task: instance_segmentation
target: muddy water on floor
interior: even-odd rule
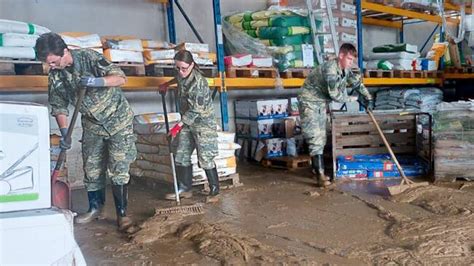
[[[243,187],[222,191],[219,202],[205,205],[204,215],[166,217],[153,215],[154,209],[174,205],[162,200],[166,188],[153,191],[148,188],[132,185],[130,193],[130,212],[135,220],[142,225],[143,230],[133,235],[122,234],[115,231],[113,203],[109,192],[107,200],[107,220],[76,226],[76,237],[90,265],[137,265],[191,263],[206,265],[233,263],[269,264],[280,263],[310,264],[319,263],[358,264],[391,262],[404,263],[414,263],[425,260],[435,263],[434,257],[445,261],[451,257],[457,263],[466,264],[472,256],[473,238],[472,210],[474,190],[439,188],[422,192],[411,192],[397,198],[387,198],[385,184],[372,182],[342,183],[328,189],[317,189],[307,170],[292,172],[267,169],[251,165],[241,165],[239,171]],[[75,210],[82,211],[86,210],[85,191],[76,191],[74,195]],[[198,195],[191,200],[185,200],[183,204],[206,201],[204,196]],[[453,224],[453,229],[449,231],[448,224]]]

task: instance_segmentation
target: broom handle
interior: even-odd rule
[[[397,168],[403,179],[406,183],[411,183],[412,181],[407,178],[393,151],[390,146],[384,134],[374,116],[372,112],[368,109],[366,109],[367,112],[369,116],[375,125],[378,132],[384,143],[397,167]]]
[[[84,87],[80,87],[72,118],[69,125],[66,136],[63,136],[65,140],[70,142],[72,137],[73,130],[78,116],[80,107],[82,103],[86,93],[86,88]],[[57,160],[56,165],[54,169],[52,174],[52,178],[53,182],[56,182],[59,172],[62,168],[65,160],[66,158],[66,150],[61,149],[60,153]]]
[[[171,143],[171,139],[172,138],[168,139],[168,145],[169,147],[171,164],[173,177],[173,183],[176,199],[177,206],[178,205],[180,205],[180,199],[177,181],[176,171],[175,166],[174,155],[172,151]],[[169,134],[169,124],[167,108],[165,94],[167,92],[160,92],[162,101],[163,109],[165,120],[165,125],[167,134]]]

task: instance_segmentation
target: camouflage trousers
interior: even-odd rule
[[[195,148],[197,149],[198,161],[201,168],[206,169],[213,169],[215,166],[214,159],[218,154],[217,131],[208,127],[190,127],[185,124],[178,137],[178,145],[175,158],[176,164],[180,166],[192,166],[191,156]]]
[[[128,183],[130,178],[129,171],[130,165],[136,158],[137,151],[135,145],[136,137],[133,132],[133,126],[130,125],[112,136],[101,136],[84,129],[82,137],[82,146],[83,166],[85,175],[84,182],[87,191],[95,191],[106,187],[106,179],[109,177],[114,185],[123,185]]]
[[[302,131],[303,135],[307,142],[309,146],[309,151],[311,156],[318,155],[322,155],[326,141],[326,125],[327,121],[326,108],[326,102],[317,102],[307,103],[300,101],[299,104],[299,110],[300,114]]]

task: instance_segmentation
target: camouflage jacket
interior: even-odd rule
[[[214,108],[210,90],[206,79],[198,70],[193,70],[187,78],[182,78],[178,75],[177,79],[178,85],[178,93],[181,118],[184,124],[190,126],[202,126],[214,128],[216,127]]]
[[[126,76],[119,67],[112,64],[100,54],[90,49],[80,49],[78,50],[70,50],[74,64],[62,70],[58,69],[49,71],[49,102],[51,106],[51,113],[54,117],[59,114],[69,115],[68,108],[69,104],[75,105],[77,98],[77,94],[80,87],[80,78],[84,76],[104,77],[111,75]],[[99,135],[113,135],[132,123],[133,116],[133,112],[120,87],[108,87],[106,88],[88,88],[79,111],[81,112],[82,127]]]
[[[362,83],[360,75],[354,73],[350,70],[342,70],[336,60],[330,60],[315,68],[308,76],[304,82],[302,90],[298,96],[298,101],[309,102],[324,102],[329,101],[344,102],[348,101],[347,87],[354,89],[365,99],[372,99],[372,97],[365,86]]]

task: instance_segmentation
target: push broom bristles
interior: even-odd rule
[[[154,213],[158,215],[173,214],[196,215],[202,214],[204,213],[204,209],[202,204],[197,203],[192,205],[186,206],[179,206],[164,208],[156,209]]]

